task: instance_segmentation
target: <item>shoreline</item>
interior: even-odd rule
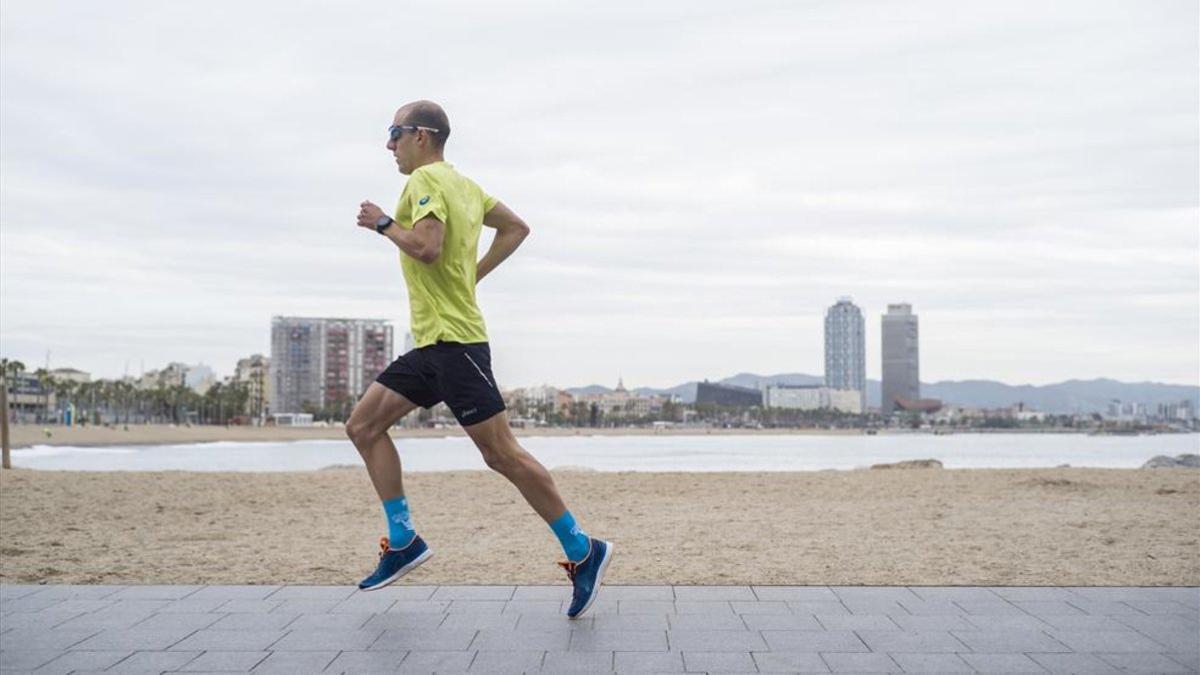
[[[86,447],[187,444],[225,441],[242,442],[270,442],[316,440],[348,440],[343,426],[315,427],[268,427],[203,425],[187,426],[159,425],[130,425],[126,431],[122,426],[46,427],[35,425],[16,425],[10,428],[11,448],[18,449],[39,446],[71,446]],[[661,429],[645,428],[513,428],[516,437],[614,436],[781,435],[854,436],[866,434],[862,429],[746,429],[692,428]],[[460,426],[443,428],[391,429],[389,433],[392,438],[435,438],[467,436]],[[49,428],[53,436],[46,438],[42,428]]]
[[[190,426],[161,425],[99,426],[92,425],[68,427],[24,424],[10,426],[11,449],[19,449],[40,446],[65,446],[88,447],[191,444],[214,442],[277,442],[315,440],[347,440],[343,426],[315,427],[269,427],[198,425]],[[980,430],[940,430],[936,431],[888,429],[869,434],[863,429],[774,428],[764,429],[722,428],[663,428],[626,427],[600,428],[545,427],[541,428],[513,428],[516,437],[619,436],[805,436],[926,435],[930,436],[968,434],[1072,434],[1087,435],[1090,431],[1069,429],[1030,430],[1012,429]],[[434,438],[466,436],[460,426],[442,428],[392,429],[389,434],[394,438]],[[51,429],[50,438],[43,433],[45,428]]]

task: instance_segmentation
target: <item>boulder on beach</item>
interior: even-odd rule
[[[1142,469],[1175,468],[1200,468],[1200,455],[1194,454],[1181,454],[1176,457],[1164,456],[1156,456],[1151,459],[1141,466]]]
[[[923,459],[919,460],[909,460],[893,463],[887,463],[875,464],[870,467],[872,469],[919,469],[932,468],[939,469],[943,468],[943,464],[939,460],[933,459]]]

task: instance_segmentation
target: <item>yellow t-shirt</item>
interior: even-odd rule
[[[394,218],[398,226],[411,230],[416,222],[429,215],[437,217],[446,226],[441,254],[433,263],[425,264],[401,251],[400,260],[410,299],[410,329],[418,348],[442,341],[472,343],[487,342],[486,326],[475,297],[478,244],[484,214],[496,204],[496,200],[488,195],[475,183],[455,170],[451,164],[441,161],[420,167],[411,174],[399,199]]]

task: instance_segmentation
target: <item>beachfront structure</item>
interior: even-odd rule
[[[816,385],[772,385],[767,387],[764,393],[764,402],[766,407],[771,408],[803,410],[813,410],[828,409],[860,415],[863,411],[861,405],[862,398],[859,390],[837,389]]]
[[[575,402],[582,403],[590,407],[594,406],[597,412],[606,419],[640,418],[659,413],[668,401],[675,402],[673,397],[651,394],[642,394],[628,391],[623,382],[623,378],[619,378],[617,388],[611,392],[607,391],[594,394],[580,394],[565,401],[568,406]],[[557,402],[564,402],[561,398]]]
[[[162,388],[169,389],[175,387],[184,386],[189,366],[179,362],[172,362],[162,369],[148,371],[142,374],[136,382],[138,388],[144,390],[152,390]]]
[[[857,390],[843,389],[829,389],[829,407],[834,410],[854,414],[861,414],[865,412],[863,406],[865,399],[863,392]]]
[[[860,412],[866,408],[865,337],[865,325],[862,312],[852,301],[851,297],[840,297],[836,304],[828,308],[825,318],[825,385],[831,389],[853,391],[857,392],[860,400],[858,406]]]
[[[357,398],[392,359],[393,345],[393,329],[389,321],[373,319],[287,317],[277,316],[272,319],[270,367],[270,409],[272,413],[301,412],[319,410],[327,406],[340,406]]]
[[[764,392],[764,405],[768,408],[805,410],[816,410],[828,407],[828,388],[817,385],[769,385]]]
[[[261,353],[237,360],[233,381],[245,385],[248,392],[245,413],[258,422],[264,421],[267,409],[270,398],[270,377],[269,366],[270,360]]]
[[[886,416],[897,408],[897,399],[912,401],[920,400],[918,340],[918,317],[912,311],[911,304],[888,304],[888,311],[882,318],[882,385],[881,412]]]
[[[67,381],[78,383],[86,383],[91,381],[91,377],[89,373],[73,368],[58,368],[50,371],[50,374],[53,379],[60,382]]]
[[[203,364],[187,365],[184,375],[184,384],[190,389],[202,395],[216,382],[215,374],[212,368]]]
[[[763,391],[736,386],[712,383],[705,381],[697,384],[696,405],[711,405],[725,407],[761,407],[763,403]]]

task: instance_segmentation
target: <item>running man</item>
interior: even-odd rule
[[[409,176],[392,218],[368,200],[361,204],[356,224],[374,230],[397,246],[410,301],[411,329],[417,348],[397,358],[366,390],[347,423],[347,433],[361,455],[388,520],[389,535],[382,539],[378,568],[358,585],[361,590],[372,590],[386,586],[429,559],[432,551],[414,530],[404,494],[400,459],[387,430],[418,406],[429,408],[443,400],[482,454],[486,464],[512,482],[559,539],[568,560],[561,562],[575,588],[567,616],[573,619],[583,615],[595,600],[614,549],[611,543],[584,534],[563,501],[549,472],[520,446],[510,429],[504,405],[492,373],[485,322],[476,302],[475,285],[515,251],[530,231],[517,215],[444,160],[444,149],[451,128],[442,107],[427,100],[406,104],[395,113],[387,144],[402,174]],[[482,259],[476,260],[481,224],[497,230],[494,240]]]

